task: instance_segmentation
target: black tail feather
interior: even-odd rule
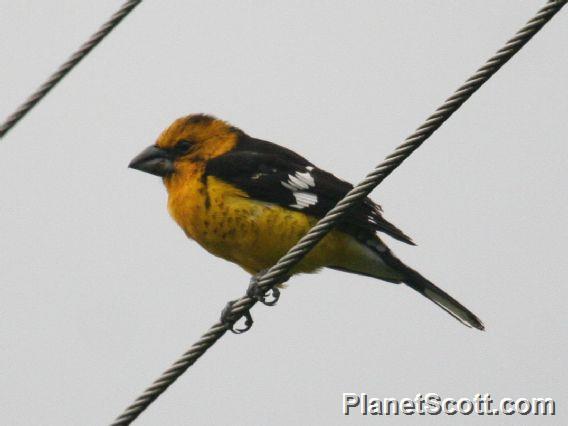
[[[484,325],[479,318],[468,309],[444,291],[425,278],[415,271],[412,271],[404,281],[404,283],[432,301],[465,325],[469,327],[473,327],[481,330],[485,329]]]
[[[485,329],[484,325],[479,318],[468,309],[444,291],[428,280],[419,273],[406,265],[401,261],[387,248],[380,255],[384,262],[394,269],[403,273],[404,277],[402,281],[407,285],[433,302],[468,327],[473,327],[481,330]]]

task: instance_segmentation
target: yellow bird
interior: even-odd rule
[[[168,192],[168,211],[187,235],[212,254],[237,264],[254,276],[270,267],[282,256],[354,186],[319,168],[295,152],[273,143],[251,137],[224,121],[202,114],[193,114],[175,120],[158,138],[155,144],[147,148],[132,160],[129,167],[162,177]],[[406,243],[414,244],[409,237],[383,217],[381,207],[368,198],[349,211],[346,217],[292,270],[290,274],[315,272],[324,267],[368,276],[394,283],[404,283],[429,299],[467,326],[483,330],[483,323],[469,310],[417,272],[400,261],[376,234],[381,232]]]

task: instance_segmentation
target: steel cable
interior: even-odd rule
[[[427,139],[476,91],[515,54],[565,5],[568,0],[552,0],[547,2],[527,24],[478,70],[451,96],[412,134],[356,186],[332,209],[284,256],[259,279],[258,284],[266,292],[279,283],[287,274],[333,227],[356,203],[362,200],[423,143]],[[216,322],[204,335],[149,387],[113,422],[111,426],[121,426],[128,425],[133,421],[179,377],[192,365],[248,311],[255,305],[256,300],[244,295],[233,303],[231,310],[234,319],[233,323]]]
[[[143,0],[128,0],[111,17],[108,21],[103,24],[96,33],[95,33],[64,63],[23,103],[0,125],[0,139],[2,139],[7,133],[13,127],[40,101],[95,47]]]

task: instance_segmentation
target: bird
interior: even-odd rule
[[[352,189],[353,185],[318,167],[296,152],[274,143],[253,137],[227,122],[207,114],[190,114],[177,119],[161,132],[155,143],[142,151],[130,163],[128,167],[161,177],[168,193],[167,207],[171,216],[189,238],[195,241],[211,254],[236,264],[255,277],[264,272],[282,256]],[[396,284],[402,283],[423,295],[466,326],[484,331],[484,326],[479,318],[459,302],[397,257],[381,238],[383,234],[410,245],[415,245],[412,239],[397,227],[384,218],[382,208],[368,197],[352,208],[334,228],[290,271],[290,275],[302,273],[313,273],[326,268],[357,274]]]

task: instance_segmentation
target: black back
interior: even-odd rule
[[[351,184],[315,166],[305,158],[290,150],[270,142],[252,138],[245,134],[240,134],[237,145],[232,151],[210,160],[206,168],[206,175],[211,175],[237,187],[248,194],[254,199],[275,204],[293,210],[299,211],[320,219],[332,208],[353,188]],[[383,218],[381,207],[368,198],[352,208],[338,225],[339,229],[352,235],[359,239],[365,240],[378,231],[383,232],[394,238],[409,244],[414,244],[407,235]]]

